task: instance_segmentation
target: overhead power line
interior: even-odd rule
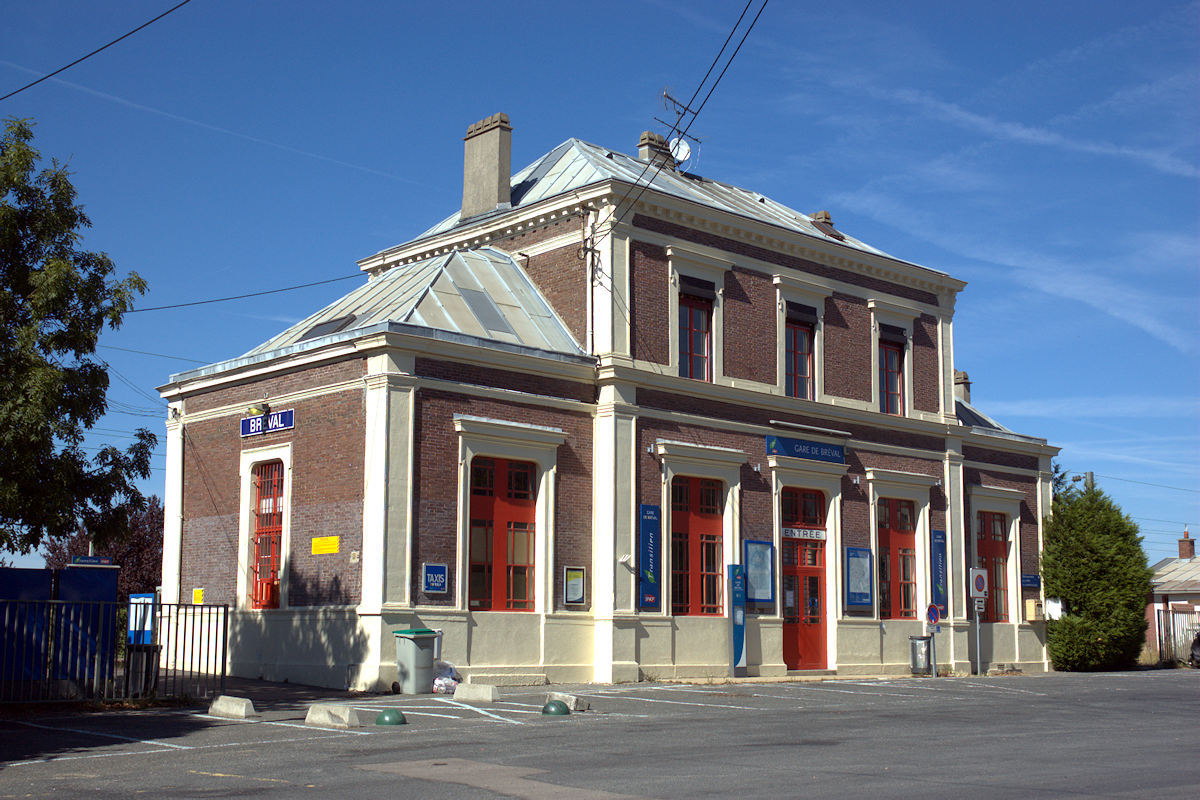
[[[164,310],[237,300],[307,288],[355,278],[363,278],[362,273],[358,273],[315,282],[249,293],[239,295],[152,307],[130,309],[125,313],[131,313]]]
[[[1,97],[0,102],[9,98],[46,80],[59,74],[134,34],[192,1],[184,0],[175,6],[116,39],[62,67],[31,82]]]
[[[191,358],[152,352],[110,345],[98,345],[98,347],[132,353],[177,360],[200,364],[206,364],[210,362],[200,360]]]

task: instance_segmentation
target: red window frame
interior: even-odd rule
[[[720,616],[724,610],[722,585],[723,545],[723,514],[724,490],[721,481],[685,476],[675,476],[671,488],[672,513],[671,518],[671,611],[675,616]]]
[[[980,622],[1009,622],[1007,570],[1009,535],[1007,515],[1001,513],[980,511],[977,515],[977,529],[975,542],[976,566],[987,570],[989,593]]]
[[[251,477],[254,496],[252,535],[253,550],[252,565],[251,606],[256,609],[272,609],[280,607],[280,580],[283,510],[284,467],[281,459],[253,465]]]
[[[824,494],[818,491],[788,487],[783,489],[781,501],[782,509],[782,527],[796,527],[823,528],[825,524],[825,505]]]
[[[535,545],[536,467],[533,463],[486,457],[474,457],[470,470],[470,505],[468,539],[468,608],[473,611],[501,610],[516,611],[533,611],[535,607]]]
[[[879,342],[879,389],[880,411],[886,414],[899,415],[903,414],[904,382],[903,370],[904,346],[894,342]]]
[[[916,509],[914,501],[889,498],[880,498],[877,503],[879,619],[917,619]]]
[[[814,333],[812,325],[801,323],[787,322],[785,332],[785,357],[786,391],[789,396],[809,400],[814,399],[813,346]]]
[[[679,328],[679,376],[712,382],[712,315],[713,305],[711,300],[680,293],[678,306]]]

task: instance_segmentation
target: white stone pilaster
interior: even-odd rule
[[[161,584],[161,602],[166,603],[178,603],[180,599],[183,513],[183,424],[177,417],[180,412],[179,403],[170,403],[168,410],[168,419],[166,425],[166,476],[164,490],[164,529]]]

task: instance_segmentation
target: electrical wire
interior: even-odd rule
[[[1104,475],[1095,474],[1095,477],[1108,479],[1154,487],[1193,493],[1200,494],[1200,489],[1192,489],[1147,482]]]
[[[222,302],[261,296],[312,287],[350,279],[363,277],[362,273],[358,273],[315,282],[292,286],[226,297],[180,303],[154,307],[130,309],[124,313],[133,313],[166,310]]]
[[[189,3],[192,0],[183,0],[182,2],[145,23],[103,46],[38,79],[7,94],[0,98],[1,102],[48,79],[55,76],[127,38]]]
[[[110,345],[102,345],[96,345],[102,348],[116,350],[126,352],[177,360],[200,364],[207,364],[211,362],[184,357],[170,355]]]
[[[1094,478],[1102,478],[1124,482],[1160,488],[1200,494],[1200,489],[1192,489],[1130,479],[1113,476],[1103,475],[1096,473],[1092,473]],[[1087,476],[1083,473],[1069,471],[1062,473],[1065,475],[1078,476],[1072,478],[1072,482],[1084,479]],[[1155,520],[1158,521],[1173,522],[1169,520]]]

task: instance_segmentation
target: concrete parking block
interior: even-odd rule
[[[571,712],[576,712],[587,711],[590,707],[590,703],[577,696],[569,694],[557,692],[549,692],[546,697],[546,703],[556,700],[563,702]]]
[[[250,699],[221,695],[216,697],[210,706],[208,713],[213,716],[240,719],[254,718],[259,716]]]
[[[498,686],[488,684],[462,683],[456,687],[454,695],[455,700],[466,702],[493,703],[499,700]]]
[[[366,725],[366,714],[350,706],[330,703],[318,703],[310,706],[305,719],[305,724],[318,727],[349,728],[356,728]]]

